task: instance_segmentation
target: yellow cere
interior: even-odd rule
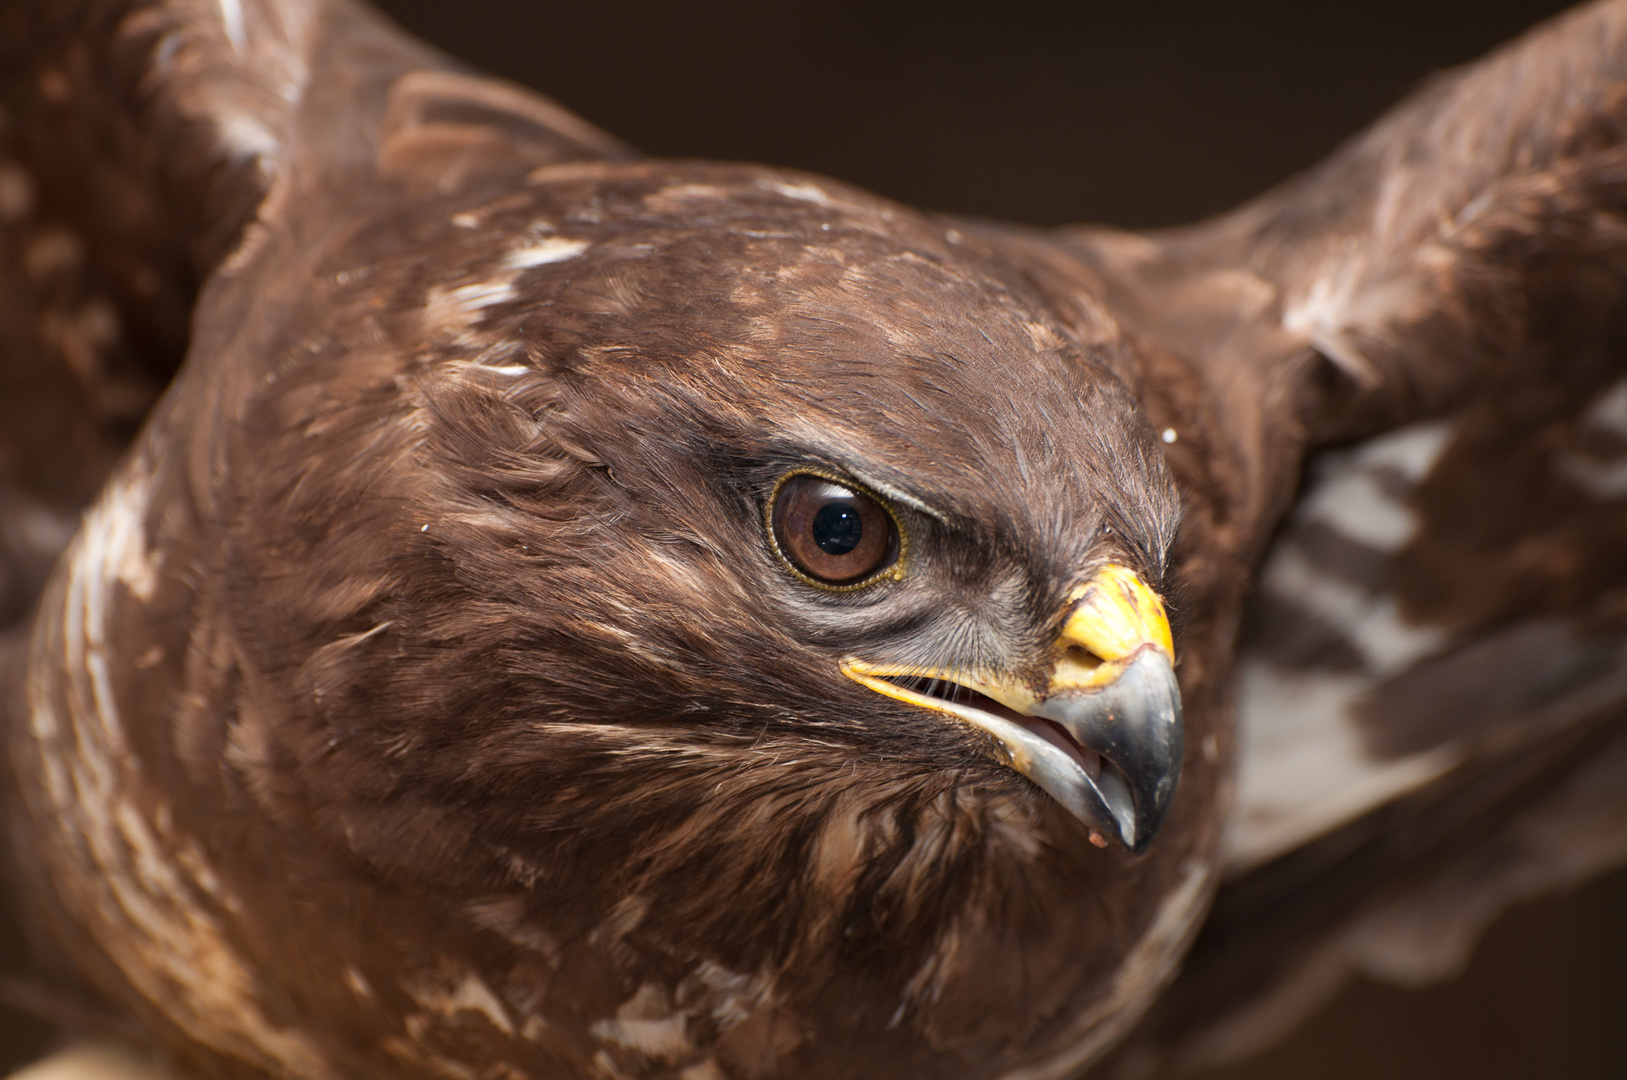
[[[1173,642],[1163,603],[1139,577],[1125,567],[1109,563],[1068,597],[1072,610],[1062,629],[1060,642],[1083,649],[1109,663],[1126,658],[1148,643],[1159,647],[1173,660]]]

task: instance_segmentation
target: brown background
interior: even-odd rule
[[[643,150],[659,155],[764,161],[822,172],[923,207],[1045,224],[1088,219],[1133,226],[1176,223],[1221,210],[1314,161],[1436,69],[1469,60],[1565,5],[1534,0],[1377,0],[1339,5],[1292,0],[1164,3],[914,0],[892,3],[598,0],[567,6],[523,0],[390,0],[382,6],[404,25],[473,65],[536,87]],[[1219,1078],[1380,1078],[1444,1080],[1561,1076],[1573,1080],[1627,1076],[1627,872],[1576,893],[1516,910],[1494,929],[1462,980],[1418,993],[1357,983],[1282,1047]],[[0,1067],[32,1041],[0,1011]]]

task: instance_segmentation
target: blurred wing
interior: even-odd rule
[[[631,155],[625,146],[537,94],[459,72],[452,62],[394,29],[369,9],[339,0],[82,0],[7,5],[8,31],[0,40],[0,578],[0,623],[21,615],[88,501],[183,358],[198,290],[211,271],[245,255],[265,226],[301,213],[305,201],[329,197],[347,174],[387,174],[406,186],[452,191],[477,182],[496,186],[539,165]]]
[[[1354,971],[1413,985],[1458,972],[1479,932],[1510,902],[1571,884],[1627,859],[1627,304],[1627,4],[1610,1],[1571,11],[1476,65],[1440,78],[1317,168],[1214,223],[1144,238],[1085,228],[1063,232],[1059,246],[1086,265],[1131,335],[1184,360],[1217,401],[1258,400],[1219,412],[1252,469],[1228,503],[1273,505],[1284,458],[1343,443],[1309,458],[1296,500],[1268,549],[1269,510],[1242,523],[1261,530],[1236,545],[1264,556],[1239,640],[1236,682],[1238,785],[1226,840],[1228,880],[1180,979],[1131,1041],[1200,1061],[1240,1055],[1283,1033]]]
[[[1474,409],[1408,427],[1312,460],[1306,492],[1266,559],[1244,631],[1238,671],[1239,777],[1226,846],[1230,877],[1174,992],[1157,1009],[1162,1038],[1186,1043],[1186,1056],[1212,1060],[1240,1056],[1283,1034],[1354,972],[1410,986],[1458,974],[1481,931],[1510,903],[1570,886],[1627,860],[1627,490],[1600,485],[1598,471],[1627,464],[1627,383],[1617,382],[1528,432],[1501,411]]]
[[[347,177],[383,175],[406,187],[454,192],[483,183],[498,191],[538,165],[632,155],[625,146],[537,94],[460,72],[452,62],[396,30],[370,9],[337,0],[81,0],[9,5],[0,50],[0,490],[0,627],[22,617],[86,506],[183,359],[199,288],[213,271],[246,256],[265,229],[342,190]]]
[[[1237,632],[1238,784],[1226,839],[1228,879],[1179,981],[1155,1007],[1130,1046],[1197,1060],[1239,1055],[1281,1034],[1355,970],[1409,984],[1457,972],[1478,933],[1511,901],[1568,885],[1627,859],[1627,381],[1627,2],[1577,8],[1477,64],[1439,78],[1319,166],[1227,216],[1185,229],[1139,236],[1084,226],[1048,234],[984,228],[1064,297],[1086,293],[1107,310],[1140,357],[1142,400],[1165,436],[1186,504],[1179,574],[1189,618],[1219,637]],[[1260,567],[1247,609],[1226,603],[1220,577]]]

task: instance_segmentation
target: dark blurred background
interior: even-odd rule
[[[1541,0],[1374,0],[1345,4],[1279,0],[1111,4],[1095,0],[897,0],[694,0],[684,3],[612,0],[566,4],[521,0],[388,0],[380,5],[406,27],[475,66],[535,87],[652,155],[758,161],[819,171],[922,207],[1048,224],[1089,219],[1133,227],[1180,222],[1221,210],[1310,164],[1434,71],[1472,59],[1567,5]]]
[[[1043,224],[1090,220],[1129,226],[1173,224],[1222,210],[1317,160],[1432,72],[1472,59],[1566,5],[1536,0],[1374,0],[1336,5],[1290,0],[1121,4],[1011,0],[999,5],[961,0],[864,2],[697,0],[681,4],[608,0],[570,5],[521,0],[389,0],[382,5],[398,22],[476,67],[531,85],[648,153],[760,161],[820,171],[921,207]],[[1571,894],[1518,908],[1491,931],[1464,977],[1418,993],[1357,982],[1321,1011],[1291,1041],[1210,1080],[1385,1078],[1427,1080],[1627,1077],[1627,873],[1620,872]],[[23,1036],[0,1009],[0,1064]]]
[[[641,149],[655,155],[760,161],[821,172],[925,208],[1045,224],[1090,220],[1126,226],[1172,225],[1219,211],[1310,165],[1435,71],[1473,59],[1568,5],[1550,0],[1373,0],[1344,4],[1281,0],[1139,3],[940,0],[830,0],[544,3],[533,0],[388,0],[381,6],[406,27],[476,67],[531,85]],[[1357,982],[1278,1048],[1207,1080],[1600,1078],[1627,1077],[1627,872],[1576,892],[1516,909],[1492,930],[1462,979],[1420,992]]]

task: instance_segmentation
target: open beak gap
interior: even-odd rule
[[[1101,845],[1107,836],[1134,854],[1144,852],[1166,816],[1176,786],[1184,748],[1180,696],[1173,669],[1173,647],[1162,603],[1130,570],[1110,564],[1069,595],[1048,674],[1038,687],[1001,674],[877,665],[848,657],[840,667],[846,676],[882,695],[955,717],[990,735],[1010,766],[1030,779],[1091,829],[1093,841]]]

